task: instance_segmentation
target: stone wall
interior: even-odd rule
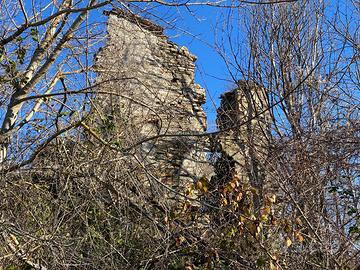
[[[161,27],[147,20],[121,10],[114,10],[108,13],[108,39],[106,45],[97,55],[95,61],[95,69],[97,73],[98,94],[95,111],[100,114],[98,126],[106,140],[125,148],[138,144],[142,146],[136,153],[139,159],[162,181],[173,186],[184,186],[202,176],[208,169],[204,147],[203,138],[195,136],[206,131],[206,116],[201,106],[205,101],[205,92],[202,87],[194,82],[194,74],[196,57],[190,53],[186,47],[179,48],[165,36]]]
[[[217,138],[216,143],[221,156],[217,163],[217,180],[221,182],[225,182],[235,176],[239,178],[242,183],[246,183],[256,188],[260,193],[260,198],[266,186],[266,180],[265,169],[267,165],[268,154],[270,142],[270,113],[267,109],[267,91],[262,87],[252,82],[246,81],[238,81],[236,89],[225,93],[221,97],[221,104],[217,111],[217,124],[218,128],[221,132]]]
[[[164,35],[161,27],[145,19],[121,10],[115,10],[108,13],[108,38],[106,46],[97,54],[96,63],[98,90],[99,95],[96,101],[96,109],[100,115],[98,126],[107,140],[118,145],[123,149],[135,149],[136,156],[145,165],[146,170],[162,181],[178,191],[182,191],[200,178],[209,181],[210,193],[204,197],[217,200],[222,186],[235,177],[240,178],[242,183],[257,188],[261,199],[266,182],[265,170],[269,146],[269,111],[263,111],[267,106],[266,89],[250,81],[238,81],[236,89],[225,93],[221,96],[221,104],[217,112],[217,123],[220,134],[211,139],[213,152],[217,152],[218,158],[216,164],[208,164],[206,157],[208,150],[208,139],[204,136],[196,136],[206,132],[206,116],[201,106],[205,101],[205,91],[194,80],[194,74],[196,57],[190,53],[186,47],[179,48]],[[139,147],[131,148],[134,144]]]

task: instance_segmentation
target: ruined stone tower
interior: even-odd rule
[[[261,192],[266,185],[265,166],[269,150],[270,130],[269,124],[270,114],[268,110],[266,89],[252,82],[246,81],[238,81],[236,89],[225,93],[221,97],[221,104],[218,110],[217,121],[218,129],[221,131],[217,141],[220,151],[222,155],[221,160],[225,172],[221,172],[228,177],[238,176],[243,183],[247,183],[256,188]]]
[[[194,73],[196,57],[184,47],[179,48],[165,36],[161,27],[145,19],[121,10],[114,10],[108,13],[108,38],[106,46],[97,54],[95,61],[99,97],[96,102],[97,110],[101,111],[99,125],[103,135],[107,136],[107,140],[124,148],[137,149],[136,155],[148,170],[162,181],[168,183],[177,188],[181,187],[203,175],[206,162],[202,139],[196,136],[206,131],[206,116],[201,106],[205,101],[205,91],[199,85],[194,82]]]

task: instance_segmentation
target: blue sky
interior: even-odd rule
[[[231,89],[231,79],[226,66],[223,60],[214,48],[216,31],[221,30],[222,23],[221,19],[226,17],[228,10],[205,6],[190,7],[191,9],[159,6],[155,8],[153,4],[147,5],[152,7],[148,12],[152,14],[155,22],[165,27],[166,33],[170,39],[181,46],[185,45],[189,48],[190,52],[198,57],[196,75],[196,82],[206,89],[207,103],[203,106],[208,116],[208,126],[209,130],[215,130],[215,125],[216,109],[219,105],[219,96],[225,91]],[[96,11],[92,11],[89,17],[89,21],[94,22],[98,20],[103,9],[108,10],[112,8],[108,6]],[[343,2],[342,0],[333,0],[329,2],[333,5]],[[345,15],[348,11],[346,5],[342,5]],[[223,33],[219,32],[219,36]],[[244,37],[241,41],[245,41]]]
[[[230,88],[229,76],[226,66],[221,58],[214,48],[214,33],[221,9],[205,6],[201,6],[189,9],[172,7],[158,6],[154,8],[154,4],[149,4],[148,14],[141,13],[142,16],[149,15],[152,20],[165,28],[165,32],[169,39],[180,46],[186,46],[192,54],[197,55],[196,67],[196,76],[195,81],[203,87],[206,91],[206,102],[203,106],[208,118],[208,130],[215,130],[216,109],[219,105],[219,98],[222,93]],[[94,11],[90,14],[89,21],[94,22],[99,18],[98,15],[104,10],[112,9],[108,6],[96,11]],[[139,5],[143,8],[147,5]]]
[[[165,21],[174,21],[175,29],[167,28],[165,32],[171,40],[175,42],[180,46],[184,46],[188,47],[190,52],[198,57],[196,64],[196,76],[195,81],[203,87],[206,91],[206,102],[203,106],[208,118],[208,130],[215,130],[216,108],[219,106],[220,96],[223,92],[230,89],[231,85],[231,80],[225,64],[223,60],[214,48],[215,40],[215,33],[216,32],[220,9],[212,7],[200,6],[202,7],[192,8],[190,11],[184,8],[179,9],[169,8],[162,8],[164,21],[159,23],[166,27]]]
[[[216,33],[220,37],[222,33],[220,29],[223,25],[222,19],[227,19],[227,12],[230,10],[216,8],[207,6],[201,6],[188,9],[184,8],[164,7],[157,8],[154,12],[158,17],[158,23],[167,28],[166,33],[170,39],[178,44],[187,46],[192,53],[198,57],[197,63],[196,82],[206,89],[207,100],[205,105],[203,106],[208,116],[208,129],[211,131],[216,129],[215,121],[216,115],[216,109],[219,105],[219,96],[225,91],[230,90],[232,86],[230,74],[223,60],[214,48]],[[327,6],[325,14],[330,21],[333,17],[338,7],[339,8],[341,21],[345,22],[350,20],[352,26],[356,28],[360,25],[352,20],[357,17],[353,6],[349,5],[349,0],[331,0],[325,2]],[[239,34],[239,43],[246,42],[246,38],[240,33],[238,28],[243,26],[235,26],[236,34]],[[177,27],[172,29],[167,27],[166,22],[170,22]]]
[[[196,73],[196,80],[206,91],[206,104],[204,104],[204,108],[207,114],[209,129],[213,129],[215,124],[216,109],[219,105],[219,98],[220,94],[229,88],[229,82],[226,81],[230,78],[229,77],[226,66],[224,62],[212,46],[215,44],[214,35],[216,21],[215,20],[217,11],[216,9],[207,7],[200,10],[196,18],[187,13],[185,14],[186,18],[184,24],[188,22],[190,26],[183,26],[184,29],[188,29],[194,35],[192,36],[182,34],[180,30],[170,31],[170,38],[180,45],[184,45],[188,47],[190,51],[198,57],[196,64],[197,68]]]

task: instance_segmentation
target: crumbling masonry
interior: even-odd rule
[[[201,106],[205,101],[205,90],[193,81],[196,57],[190,53],[186,47],[179,48],[163,34],[163,29],[150,21],[121,10],[114,10],[108,13],[108,38],[106,46],[98,53],[95,61],[99,95],[96,104],[101,113],[100,129],[110,142],[119,144],[125,149],[135,145],[139,146],[137,154],[143,163],[163,182],[183,191],[187,184],[195,182],[205,175],[209,182],[214,170],[206,157],[209,152],[209,139],[205,136],[199,136],[206,132],[206,116]],[[254,182],[263,180],[262,169],[258,166],[259,160],[266,159],[267,131],[267,113],[254,120],[250,120],[266,106],[264,92],[261,87],[245,82],[239,82],[238,88],[223,95],[217,118],[218,129],[224,131],[212,141],[218,145],[217,149],[221,154],[220,158],[228,162],[227,178],[236,174],[257,187],[263,184]],[[255,154],[255,148],[264,154]]]

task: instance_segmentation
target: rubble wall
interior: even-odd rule
[[[237,177],[243,182],[255,187],[261,192],[266,185],[265,170],[269,146],[269,129],[270,112],[263,109],[268,107],[266,103],[266,89],[252,82],[240,80],[234,90],[224,93],[221,97],[221,104],[217,112],[218,136],[212,137],[213,151],[220,155],[215,164],[208,164],[206,157],[208,150],[208,138],[199,135],[207,131],[206,116],[201,106],[205,101],[205,90],[194,82],[195,63],[196,57],[190,53],[186,47],[179,47],[165,36],[161,27],[148,20],[120,10],[115,10],[108,13],[108,38],[106,46],[98,53],[95,60],[99,95],[95,104],[101,116],[99,127],[103,126],[102,131],[107,140],[127,149],[137,144],[137,155],[151,174],[177,190],[183,190],[189,183],[193,183],[204,176],[209,182],[211,193],[216,194],[221,186],[232,178]]]
[[[190,53],[186,47],[179,47],[165,36],[161,27],[135,15],[119,10],[108,13],[108,38],[106,46],[97,54],[95,61],[95,69],[97,73],[98,95],[96,106],[101,115],[100,125],[108,140],[119,145],[124,148],[130,147],[139,143],[141,151],[137,152],[141,159],[162,181],[167,182],[171,181],[173,185],[184,185],[191,179],[195,179],[202,176],[207,166],[204,149],[203,138],[195,136],[206,131],[206,116],[201,106],[205,101],[205,92],[203,88],[194,82],[194,74],[196,57]]]
[[[226,181],[235,176],[241,179],[241,183],[246,183],[258,189],[262,194],[267,185],[265,172],[267,165],[268,154],[270,142],[270,112],[265,108],[268,108],[267,99],[267,90],[251,81],[239,81],[235,89],[225,93],[221,96],[221,104],[217,111],[217,125],[220,132],[216,142],[221,153],[221,157],[218,162],[218,170],[222,176],[218,176],[218,180],[222,181]]]

